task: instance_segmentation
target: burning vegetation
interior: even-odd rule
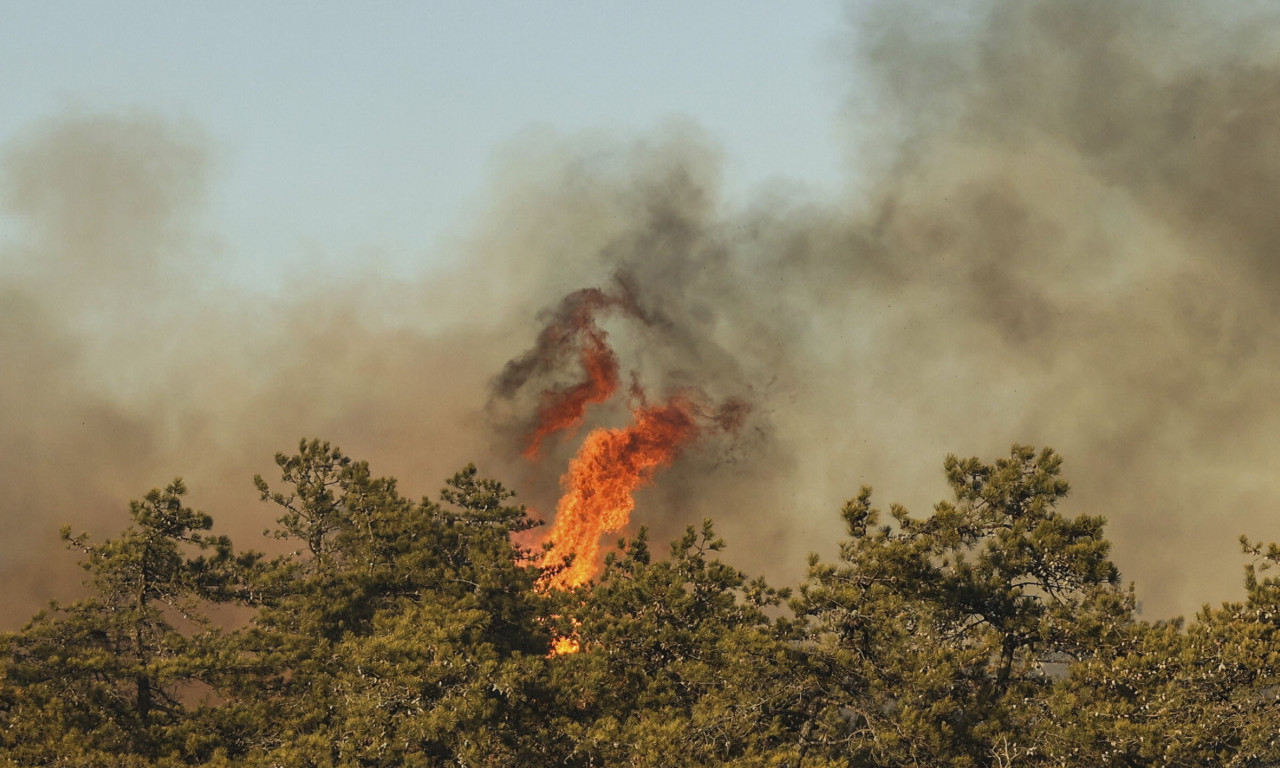
[[[1280,223],[1271,201],[1280,185],[1280,27],[1265,4],[987,0],[953,13],[930,2],[866,3],[857,59],[867,98],[855,154],[868,160],[851,194],[822,202],[776,188],[737,208],[722,193],[715,149],[682,127],[585,153],[578,136],[546,148],[564,162],[511,167],[454,283],[423,281],[416,291],[300,282],[276,302],[206,285],[199,219],[209,161],[200,142],[147,115],[56,120],[4,152],[1,200],[23,237],[0,252],[5,460],[0,462],[4,615],[18,618],[76,579],[44,567],[59,515],[102,534],[122,488],[192,465],[239,541],[262,530],[262,510],[245,497],[249,462],[285,434],[333,433],[406,478],[474,457],[510,476],[554,519],[531,548],[538,524],[502,484],[464,468],[435,499],[402,496],[396,481],[316,440],[278,457],[279,485],[255,484],[276,521],[271,553],[240,549],[186,502],[178,480],[130,505],[129,526],[114,539],[65,531],[62,542],[83,555],[85,599],[54,605],[0,640],[0,764],[165,766],[876,766],[1279,766],[1280,548],[1246,539],[1244,585],[1222,529],[1253,530],[1275,517],[1278,415]],[[1057,453],[1019,445],[996,459],[946,458],[944,498],[919,518],[906,510],[935,500],[919,458],[941,445],[982,453],[1020,436],[1057,443],[1077,463],[1072,515]],[[669,557],[655,557],[631,514],[648,486],[642,521],[683,529],[693,511],[722,517],[675,538]],[[839,504],[867,476],[917,496],[882,512],[867,489]],[[719,558],[726,528],[738,562],[776,571],[756,579]],[[1163,620],[1206,603],[1206,592],[1232,598],[1183,620]],[[1122,585],[1103,520],[1138,591]],[[628,540],[602,559],[606,537],[621,531]]]
[[[552,569],[546,584],[558,590],[582,585],[599,572],[601,538],[625,528],[635,507],[634,493],[707,429],[732,430],[738,427],[748,408],[741,401],[729,400],[713,412],[706,404],[706,395],[692,388],[672,394],[663,404],[650,405],[640,384],[634,380],[630,389],[632,423],[622,428],[595,428],[585,438],[561,480],[563,494],[556,505],[554,522],[547,534],[542,566]],[[536,460],[545,441],[559,432],[573,432],[582,425],[588,406],[606,402],[619,390],[619,361],[596,317],[612,310],[642,321],[646,317],[627,296],[613,296],[599,289],[585,289],[567,295],[540,334],[535,348],[508,363],[495,385],[496,395],[509,399],[538,374],[546,375],[575,362],[581,369],[581,379],[570,385],[542,390],[523,453],[528,460]]]
[[[627,524],[635,505],[633,494],[642,485],[651,480],[657,470],[670,464],[686,444],[696,438],[699,428],[688,398],[677,396],[664,404],[650,407],[642,405],[633,411],[633,423],[623,428],[593,430],[586,438],[562,480],[565,492],[557,504],[555,519],[546,537],[550,546],[543,560],[543,566],[554,567],[567,561],[568,565],[550,576],[550,585],[557,588],[581,586],[598,572],[599,544],[604,535],[622,530]]]
[[[840,511],[846,530],[835,561],[814,558],[795,592],[775,589],[718,559],[724,544],[708,521],[673,542],[668,558],[652,558],[643,527],[595,577],[571,575],[550,555],[540,563],[513,540],[535,524],[506,488],[469,467],[451,477],[437,499],[404,499],[395,484],[325,443],[303,441],[295,455],[278,455],[279,485],[256,478],[262,497],[279,515],[274,535],[295,547],[290,554],[269,558],[211,533],[213,519],[187,506],[181,480],[130,505],[130,527],[106,542],[64,533],[67,545],[83,554],[91,596],[41,613],[0,647],[0,760],[15,765],[246,766],[636,766],[660,768],[718,765],[841,768],[917,765],[1170,766],[1276,764],[1280,581],[1264,572],[1280,562],[1280,548],[1245,541],[1247,601],[1202,610],[1190,623],[1145,622],[1112,563],[1102,518],[1059,509],[1068,491],[1056,452],[1020,446],[994,461],[948,456],[943,467],[953,494],[921,518],[896,505],[884,516],[866,487]],[[621,526],[633,486],[714,421],[679,394],[664,404],[636,406],[634,425],[590,434],[578,459],[595,461],[582,492],[600,515]],[[576,541],[559,523],[582,517],[565,501],[551,540],[588,564],[600,537],[594,521]],[[216,627],[207,618],[234,606],[239,622]]]

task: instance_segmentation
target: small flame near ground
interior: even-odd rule
[[[550,653],[551,656],[556,656],[577,653],[580,649],[580,644],[578,639],[572,635],[567,637],[556,637],[553,641]]]

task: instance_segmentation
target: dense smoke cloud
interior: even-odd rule
[[[851,10],[848,195],[824,201],[781,185],[734,209],[721,198],[714,139],[677,122],[636,141],[603,136],[530,137],[511,146],[455,272],[393,283],[372,265],[333,281],[301,275],[279,293],[244,293],[219,280],[220,247],[201,218],[216,149],[194,129],[150,116],[66,116],[35,127],[5,150],[0,179],[9,238],[0,245],[0,337],[6,374],[0,379],[0,513],[5,623],[14,625],[52,595],[69,595],[77,577],[55,539],[61,521],[107,534],[122,525],[126,500],[183,473],[198,503],[243,545],[258,546],[273,513],[257,502],[249,478],[302,436],[324,436],[420,495],[468,460],[512,485],[544,514],[554,508],[558,477],[577,441],[550,440],[535,463],[519,456],[542,387],[574,383],[520,363],[565,297],[587,288],[627,300],[627,310],[598,317],[623,369],[656,398],[696,385],[711,399],[751,402],[740,428],[693,447],[640,496],[635,519],[663,538],[710,515],[743,568],[793,582],[809,550],[831,554],[839,503],[864,483],[920,512],[944,493],[939,466],[945,452],[995,457],[1015,441],[1053,445],[1065,455],[1073,492],[1066,511],[1106,514],[1118,564],[1153,616],[1181,613],[1239,592],[1238,534],[1280,540],[1275,398],[1280,227],[1271,196],[1280,186],[1280,52],[1265,10],[1144,2],[1007,2],[940,9],[933,3],[863,4]],[[626,421],[621,399],[587,409],[588,426]]]

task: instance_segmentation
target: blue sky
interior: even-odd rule
[[[497,151],[532,130],[571,135],[584,131],[639,135],[674,117],[695,122],[723,151],[726,194],[740,200],[768,181],[783,179],[824,191],[839,187],[843,168],[834,130],[842,99],[839,48],[845,10],[833,0],[796,4],[753,2],[576,2],[180,3],[137,2],[0,2],[0,87],[6,106],[0,114],[0,148],[61,115],[143,111],[204,134],[214,163],[206,225],[217,239],[228,269],[259,279],[276,264],[311,259],[339,263],[376,254],[388,270],[409,272],[450,259],[449,237],[461,235],[481,205]]]

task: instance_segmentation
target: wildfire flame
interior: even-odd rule
[[[576,653],[580,650],[580,644],[576,637],[556,637],[552,642],[552,646],[549,656],[555,656]]]
[[[633,492],[651,479],[658,468],[669,465],[680,450],[700,432],[695,408],[686,396],[677,395],[664,404],[650,407],[642,405],[633,411],[633,423],[625,428],[593,430],[587,437],[562,480],[564,494],[558,503],[554,522],[547,538],[552,543],[543,560],[542,567],[557,567],[572,555],[572,563],[548,577],[547,586],[559,589],[571,588],[587,582],[597,570],[600,541],[605,534],[621,530],[627,523],[635,505]]]
[[[728,400],[714,413],[704,406],[706,397],[693,388],[677,394],[660,405],[649,406],[638,384],[633,385],[632,394],[638,404],[632,408],[632,423],[625,427],[590,431],[560,482],[564,493],[557,504],[555,520],[545,539],[548,547],[539,565],[549,571],[541,585],[546,589],[568,589],[587,583],[600,569],[600,541],[606,534],[624,529],[635,506],[633,492],[652,480],[658,469],[671,464],[683,448],[708,426],[727,431],[736,430],[747,410],[745,402]],[[536,459],[547,437],[580,426],[588,406],[605,402],[617,392],[620,381],[618,360],[596,318],[603,311],[617,311],[647,324],[655,322],[642,311],[624,283],[616,294],[592,288],[567,294],[542,331],[534,348],[508,363],[495,383],[497,394],[510,398],[535,376],[557,373],[567,361],[577,359],[584,377],[572,386],[547,388],[541,394],[523,454],[529,460]],[[569,654],[580,650],[576,635],[554,638],[551,655]]]

